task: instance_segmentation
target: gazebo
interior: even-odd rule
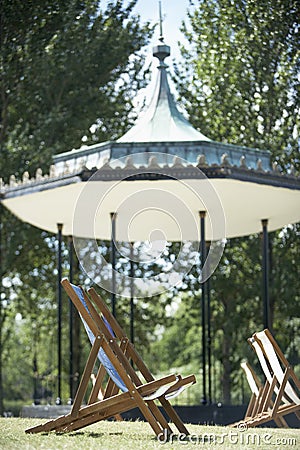
[[[149,241],[156,250],[161,251],[167,241],[201,241],[202,301],[203,396],[206,397],[205,374],[206,357],[205,312],[205,283],[209,275],[205,265],[206,258],[205,241],[213,242],[228,238],[247,235],[263,231],[264,241],[264,325],[268,327],[268,275],[267,238],[268,232],[300,221],[300,178],[293,173],[282,174],[276,164],[271,165],[269,151],[212,141],[194,128],[179,110],[169,87],[167,67],[165,60],[170,54],[170,47],[162,41],[153,50],[153,55],[159,60],[157,81],[151,102],[144,114],[131,129],[117,140],[83,147],[55,155],[48,175],[37,169],[36,176],[31,179],[26,171],[20,181],[12,175],[8,184],[1,183],[1,200],[3,205],[22,220],[51,233],[57,232],[60,244],[62,235],[73,236],[75,240],[81,238],[113,240],[112,278],[111,290],[114,310],[116,289],[115,246],[118,241],[136,242]],[[58,394],[60,398],[60,336],[58,342],[59,387]],[[58,283],[62,273],[58,270]],[[61,324],[58,316],[58,327],[60,331]],[[61,290],[58,301],[61,305]]]

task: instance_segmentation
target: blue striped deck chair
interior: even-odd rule
[[[173,397],[181,393],[183,389],[190,386],[196,382],[194,374],[186,377],[175,374],[168,375],[156,380],[151,374],[132,344],[123,332],[120,326],[98,294],[94,289],[90,289],[88,295],[82,287],[73,285],[65,278],[61,283],[79,313],[91,344],[91,348],[70,413],[26,430],[27,433],[50,432],[68,432],[77,430],[102,420],[108,419],[116,414],[121,414],[134,408],[138,408],[158,438],[165,438],[173,433],[167,417],[174,423],[180,433],[188,435],[188,430],[169,401]],[[90,379],[97,361],[100,362],[95,381],[89,392]],[[105,379],[107,379],[102,400],[98,398],[99,389]],[[161,408],[155,403],[156,399],[160,402]],[[86,405],[83,399],[89,396]]]

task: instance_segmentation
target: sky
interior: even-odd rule
[[[163,22],[162,26],[164,39],[165,44],[171,46],[171,55],[165,61],[172,73],[172,62],[180,60],[180,53],[177,41],[184,42],[184,37],[180,30],[181,24],[187,17],[187,10],[191,8],[189,4],[189,0],[160,0]],[[152,52],[153,46],[159,44],[160,29],[159,28],[159,0],[138,0],[132,12],[140,15],[142,23],[148,21],[152,25],[157,24],[154,35],[146,51],[147,56],[145,62],[145,67],[150,67],[152,75],[151,80],[147,88],[141,90],[134,102],[137,109],[146,99],[146,105],[150,102],[152,95],[156,78],[157,70],[157,59],[153,57]],[[171,79],[169,77],[169,82],[172,92],[174,93],[174,87]],[[101,4],[105,7],[109,0],[101,0]],[[123,4],[126,5],[126,0]]]
[[[189,4],[189,0],[161,0],[161,5],[163,21],[163,33],[166,44],[171,46],[171,58],[179,56],[178,41],[183,40],[183,36],[179,29],[182,21],[186,18],[186,14]],[[138,0],[137,4],[134,9],[135,12],[140,14],[142,21],[149,21],[154,24],[159,21],[159,0]],[[151,46],[156,45],[159,37],[159,27],[157,26]]]
[[[163,30],[164,42],[171,47],[171,55],[165,61],[171,69],[172,65],[172,61],[180,59],[180,53],[178,45],[178,41],[183,42],[184,38],[183,34],[180,31],[182,21],[186,19],[187,13],[189,6],[189,0],[161,0],[161,6],[163,22],[162,26]],[[141,90],[136,99],[136,107],[138,108],[146,98],[146,105],[150,102],[152,95],[156,78],[157,70],[157,59],[152,57],[152,48],[159,43],[160,30],[157,24],[154,35],[150,43],[145,64],[147,66],[152,63],[152,78],[150,83],[147,88]],[[133,12],[138,13],[141,17],[142,22],[148,21],[152,24],[159,23],[159,0],[138,0]],[[174,91],[174,87],[169,77],[169,82],[173,93]]]
[[[191,8],[189,4],[189,0],[137,0],[137,3],[133,9],[132,13],[140,15],[142,22],[148,21],[153,25],[159,22],[159,3],[161,3],[162,16],[163,20],[163,32],[166,44],[171,46],[171,57],[177,54],[179,54],[177,42],[183,39],[183,35],[179,30],[181,23],[187,16],[187,10]],[[158,43],[159,33],[159,26],[157,26],[155,32],[150,48]],[[110,0],[101,0],[101,7],[105,7]],[[129,0],[124,0],[124,6],[131,1]]]

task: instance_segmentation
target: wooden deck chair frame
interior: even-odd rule
[[[76,286],[72,286],[67,279],[63,279],[62,284],[69,297],[77,309],[84,323],[87,324],[93,335],[94,339],[70,413],[26,430],[27,433],[48,432],[52,431],[61,432],[74,431],[102,420],[132,409],[138,407],[158,438],[163,438],[172,433],[169,423],[154,401],[158,399],[165,411],[180,433],[189,434],[187,429],[170,403],[168,398],[181,392],[182,389],[196,382],[194,374],[183,378],[181,376],[172,374],[155,380],[113,316],[93,288],[89,292],[91,299],[81,287],[80,289],[86,305],[83,304],[75,290]],[[87,404],[82,403],[87,394],[91,375],[99,355],[101,350],[113,368],[114,372],[110,371],[102,365],[99,367],[95,382],[90,393]],[[109,373],[110,377],[106,385],[102,400],[98,400],[98,393],[103,381],[105,370]],[[131,362],[132,360],[145,379],[144,384]],[[123,392],[119,392],[121,387]]]
[[[104,390],[103,386],[104,374],[103,375],[98,377],[98,381],[96,376],[93,372],[91,375],[91,379],[93,386],[97,383],[100,384],[100,387],[98,391],[97,398],[99,400],[103,400],[104,398]],[[123,420],[121,414],[116,414],[112,417],[117,421],[121,421]]]
[[[300,418],[300,382],[295,373],[269,330],[267,329],[254,334],[248,341],[256,353],[266,378],[260,401],[260,406],[254,417],[251,418],[246,422],[249,427],[260,425],[272,420],[279,426],[288,427],[288,424],[283,417],[294,412],[299,420]]]
[[[259,409],[260,403],[260,399],[262,395],[263,388],[261,383],[257,375],[254,370],[251,366],[248,361],[243,361],[240,365],[245,373],[251,392],[251,397],[245,414],[244,421],[248,420],[249,418],[253,418],[257,413]]]
[[[88,292],[91,298],[119,340],[124,343],[126,342],[126,352],[127,356],[137,368],[147,382],[155,381],[153,376],[134,346],[110,311],[106,304],[95,290],[94,288],[90,288]],[[180,375],[177,375],[178,379],[178,382],[175,389],[170,389],[165,396],[159,399],[164,409],[167,413],[169,417],[176,425],[179,430],[183,429],[181,420],[170,403],[169,400],[180,394],[184,389],[195,382],[195,376],[191,375],[182,379]]]
[[[251,391],[251,395],[245,415],[243,419],[230,425],[230,426],[237,427],[241,424],[245,424],[249,421],[253,420],[263,412],[262,410],[264,406],[265,399],[269,388],[269,384],[267,383],[263,386],[260,380],[252,367],[248,361],[243,361],[240,365],[244,372],[249,385]],[[278,417],[275,421],[278,427],[286,427],[287,425],[283,417]],[[273,406],[273,402],[271,400],[270,404],[271,408]]]

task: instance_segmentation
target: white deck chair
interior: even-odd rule
[[[293,370],[269,330],[266,329],[261,332],[255,333],[248,341],[256,353],[266,378],[266,382],[262,392],[261,404],[255,416],[247,421],[247,426],[255,426],[274,420],[277,425],[286,427],[288,426],[283,417],[294,412],[300,420],[300,383]]]
[[[255,419],[258,415],[262,413],[262,410],[264,403],[265,398],[268,391],[269,384],[268,383],[263,386],[260,380],[255,372],[247,360],[239,364],[245,373],[251,392],[251,396],[244,418],[241,420],[230,425],[234,427],[238,427],[242,423],[246,423]],[[281,427],[285,427],[287,422],[282,418],[278,418],[276,421],[277,426]]]
[[[259,379],[253,369],[247,361],[243,361],[240,365],[243,370],[244,371],[252,394],[249,402],[247,410],[245,414],[244,421],[250,418],[254,417],[259,409],[260,400],[262,393],[263,388]]]

